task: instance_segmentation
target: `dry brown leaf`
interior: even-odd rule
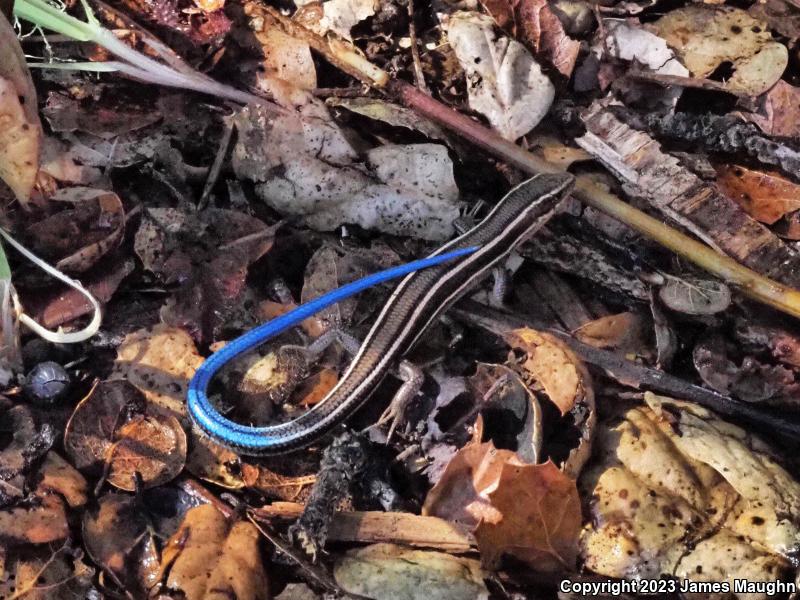
[[[177,419],[172,415],[155,417],[142,415],[129,421],[117,429],[117,441],[108,450],[107,462],[111,464],[107,480],[114,486],[127,491],[134,491],[136,487],[135,474],[140,475],[145,488],[163,485],[178,476],[186,464],[187,446],[186,435]]]
[[[645,349],[644,339],[647,323],[641,314],[632,312],[625,312],[617,314],[605,316],[585,324],[572,333],[581,341],[598,348],[611,348],[627,352],[642,354]]]
[[[492,442],[480,444],[472,444],[460,449],[449,463],[436,485],[429,491],[422,509],[422,515],[436,516],[468,526],[473,527],[483,520],[498,520],[501,515],[489,500],[489,494],[496,489],[503,467],[508,461],[513,461],[517,464],[523,464],[512,451],[495,448]]]
[[[203,361],[191,337],[182,329],[160,324],[148,329],[140,329],[126,336],[118,348],[114,369],[110,379],[125,379],[143,392],[148,401],[174,414],[180,418],[187,419],[185,399],[189,381]]]
[[[475,531],[483,563],[495,568],[503,555],[509,555],[524,562],[537,572],[554,572],[571,571],[575,569],[581,523],[581,506],[575,481],[549,462],[537,465],[520,465],[509,462],[503,465],[497,488],[489,494],[490,502],[503,515],[499,520],[482,520]]]
[[[35,184],[39,166],[39,159],[43,134],[37,111],[37,101],[35,89],[21,48],[14,30],[4,15],[0,13],[0,177],[12,190],[19,201],[24,205],[28,200]]]
[[[800,209],[800,186],[776,173],[756,171],[737,165],[720,165],[717,169],[717,184],[726,195],[736,201],[750,216],[766,224],[773,224],[787,213]],[[800,106],[797,113],[800,117]]]
[[[90,591],[94,586],[95,569],[86,564],[74,549],[68,545],[64,545],[54,552],[50,550],[38,552],[33,557],[29,552],[18,556],[6,556],[4,572],[0,574],[0,597],[7,599],[42,600],[73,600],[90,597]]]
[[[591,378],[582,361],[561,341],[549,334],[530,329],[518,329],[506,333],[504,337],[509,344],[526,352],[526,359],[522,366],[532,377],[542,385],[549,398],[559,409],[562,415],[566,414],[581,400],[593,394]]]
[[[532,49],[536,56],[549,62],[563,75],[569,78],[573,72],[580,48],[580,42],[569,37],[564,30],[561,21],[551,9],[547,0],[514,0],[514,13],[516,24],[516,32],[518,39]]]
[[[499,446],[514,450],[521,462],[534,464],[538,462],[543,442],[542,421],[542,411],[536,395],[525,384],[519,374],[507,366],[478,363],[475,375],[468,378],[468,384],[480,412],[474,426],[472,440],[476,443],[490,440]]]
[[[525,355],[515,367],[520,370],[525,378],[541,385],[551,401],[558,407],[562,415],[571,414],[573,424],[579,431],[578,443],[570,451],[561,468],[568,476],[577,477],[590,455],[597,418],[592,380],[586,367],[577,355],[563,342],[554,336],[528,328],[507,331],[503,337],[509,345],[523,351]]]
[[[67,424],[64,436],[64,446],[73,463],[78,469],[98,473],[115,438],[117,429],[135,415],[143,414],[146,409],[146,402],[141,393],[127,381],[103,381],[96,384],[76,407]]]
[[[0,541],[5,545],[38,544],[52,543],[65,539],[70,533],[63,501],[56,495],[43,495],[33,500],[30,506],[18,507],[0,510]]]
[[[158,568],[158,555],[147,517],[141,509],[140,503],[134,496],[112,493],[99,499],[97,508],[84,513],[82,524],[82,535],[87,552],[94,562],[108,572],[136,597],[141,597],[157,582]]]
[[[38,487],[43,490],[60,494],[71,508],[81,507],[86,504],[88,497],[88,485],[86,479],[71,465],[52,449],[47,455],[39,473],[40,481]]]
[[[727,6],[706,6],[695,4],[684,8],[670,11],[651,25],[654,31],[679,53],[680,57],[694,77],[705,77],[712,74],[722,63],[731,62],[735,70],[733,74],[724,84],[725,89],[754,96],[764,93],[779,80],[788,63],[788,51],[784,45],[774,41],[764,22],[755,19],[743,10]]]
[[[316,70],[308,44],[304,41],[286,34],[275,23],[274,17],[260,8],[256,2],[245,2],[244,11],[250,18],[248,23],[260,45],[264,57],[256,77],[256,85],[276,100],[279,104],[289,107],[307,103],[310,98],[309,91],[317,87]]]
[[[72,206],[30,226],[26,231],[31,238],[31,249],[44,258],[56,262],[56,267],[62,270],[77,272],[84,272],[95,264],[99,259],[118,246],[124,235],[125,214],[120,198],[113,192],[82,187],[72,187],[59,191],[53,196],[52,200],[68,203]]]
[[[786,137],[800,137],[800,88],[792,86],[783,80],[779,80],[763,97],[763,110],[759,113],[743,113],[743,118],[753,122],[766,133],[773,136]]]
[[[238,600],[266,600],[269,596],[269,587],[259,548],[259,535],[257,529],[249,522],[231,522],[212,505],[202,505],[188,511],[180,527],[167,543],[163,551],[161,571],[164,586],[169,590],[182,592],[187,600],[221,600],[234,598]]]

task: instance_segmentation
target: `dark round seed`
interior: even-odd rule
[[[70,380],[68,373],[60,364],[52,361],[38,363],[26,377],[23,386],[23,391],[28,399],[33,403],[47,406],[52,405],[62,398],[69,388]]]

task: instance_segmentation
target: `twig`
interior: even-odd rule
[[[793,443],[800,439],[800,423],[787,419],[785,415],[766,409],[762,409],[690,383],[672,375],[627,360],[617,354],[582,343],[564,331],[548,328],[546,330],[565,342],[582,360],[603,370],[609,377],[626,386],[668,394],[676,398],[695,403],[710,409],[721,415],[752,423],[767,432],[780,436]],[[469,300],[463,300],[450,311],[457,318],[497,335],[516,328],[534,326],[534,324]]]
[[[413,62],[415,83],[418,88],[429,93],[425,80],[420,58],[414,18],[414,0],[407,0],[407,5],[409,20],[409,37],[411,46],[412,62]]]

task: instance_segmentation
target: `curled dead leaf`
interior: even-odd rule
[[[468,382],[480,410],[474,429],[473,440],[477,443],[490,440],[500,447],[513,449],[522,461],[533,464],[538,463],[543,441],[542,422],[542,411],[538,400],[515,371],[503,365],[494,365],[479,363],[475,375],[469,378]]]
[[[642,355],[646,349],[644,339],[647,322],[641,314],[629,311],[613,315],[604,316],[583,325],[572,333],[581,341],[598,348],[610,348]]]
[[[562,466],[563,471],[575,478],[589,457],[593,434],[597,418],[592,380],[586,367],[580,358],[562,341],[552,335],[527,328],[506,331],[504,338],[509,345],[523,353],[515,367],[529,383],[537,383],[541,385],[548,397],[558,408],[563,416],[569,414],[579,431],[579,441],[577,447],[572,448]]]
[[[422,509],[422,514],[428,516],[436,516],[474,528],[482,520],[498,520],[501,516],[489,500],[489,493],[495,489],[500,478],[502,466],[511,460],[523,465],[511,450],[496,449],[492,442],[480,444],[470,444],[459,450],[448,464],[438,482],[428,493]]]

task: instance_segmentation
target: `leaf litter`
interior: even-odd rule
[[[39,257],[81,281],[103,307],[101,330],[81,344],[52,344],[16,323],[22,309],[57,335],[81,330],[95,306],[85,295],[43,276],[12,254],[1,257],[4,339],[21,338],[0,396],[0,598],[265,598],[351,596],[394,599],[551,597],[562,579],[663,579],[706,584],[797,581],[800,493],[795,455],[800,337],[797,316],[800,163],[798,70],[800,8],[792,1],[687,3],[490,0],[470,3],[352,0],[293,3],[162,0],[91,6],[129,50],[121,59],[151,69],[145,80],[172,85],[175,72],[209,84],[201,93],[143,83],[109,71],[119,56],[85,44],[51,43],[49,31],[0,22],[0,224]],[[393,374],[337,433],[291,455],[254,459],[218,444],[193,425],[186,408],[187,385],[206,356],[253,327],[369,273],[427,255],[482,217],[532,167],[573,172],[580,184],[538,234],[502,265],[511,284],[476,282],[475,292],[432,326],[407,358],[423,370],[422,384],[389,428],[376,425],[399,385]],[[222,415],[244,424],[265,425],[294,418],[342,383],[354,344],[364,340],[394,287],[384,284],[329,308],[224,368],[209,390]],[[627,208],[612,215],[584,195],[588,188],[624,198]],[[644,208],[668,230],[660,239],[638,226],[632,207]],[[223,81],[247,106],[213,95]],[[38,55],[62,68],[28,70]],[[766,600],[765,588],[725,596]],[[680,232],[706,245],[702,258]]]

